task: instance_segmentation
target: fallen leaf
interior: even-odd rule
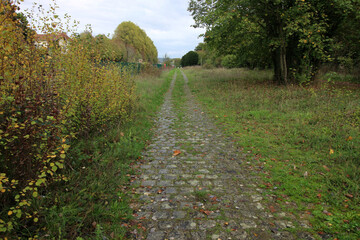
[[[329,172],[331,170],[325,165],[323,165],[323,168],[327,171]]]
[[[353,139],[352,136],[350,136],[345,140],[347,141],[351,141]]]
[[[275,208],[272,206],[269,207],[269,208],[272,213],[276,212]]]
[[[124,134],[123,132],[122,132],[120,132],[120,136],[122,136],[123,138]]]
[[[266,183],[264,184],[267,188],[271,188],[272,186],[272,184],[270,183]]]
[[[208,217],[212,212],[212,211],[200,209],[202,210],[199,211],[207,215]]]
[[[346,194],[345,196],[349,198],[353,198],[353,195],[351,194]]]
[[[177,156],[177,155],[181,154],[181,151],[179,150],[175,150],[173,156]]]
[[[320,193],[316,195],[318,196],[316,197],[321,198],[321,194]]]
[[[324,209],[323,213],[329,216],[333,215],[332,214],[332,213],[329,212],[325,210]]]
[[[207,215],[210,215],[211,213],[212,212],[207,210],[203,212]]]

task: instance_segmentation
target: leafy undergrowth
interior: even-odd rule
[[[154,115],[163,101],[163,96],[169,86],[172,74],[165,72],[160,78],[148,76],[137,78],[138,106],[133,120],[123,125],[115,126],[104,132],[93,133],[88,139],[81,139],[73,145],[69,153],[70,164],[65,167],[69,177],[68,183],[56,187],[52,195],[55,201],[48,199],[41,199],[37,204],[44,205],[54,201],[54,205],[44,211],[45,218],[42,238],[50,237],[60,239],[126,239],[129,229],[133,211],[130,206],[133,196],[129,186],[133,173],[132,166],[139,157],[151,135],[151,130]]]
[[[207,109],[224,129],[227,134],[232,136],[245,151],[251,152],[254,159],[258,160],[261,165],[259,169],[264,181],[263,187],[268,189],[268,196],[274,198],[283,210],[292,212],[299,217],[306,217],[311,219],[312,229],[320,238],[343,239],[360,239],[360,161],[359,157],[360,147],[360,89],[348,89],[336,87],[329,82],[318,88],[310,87],[306,89],[296,86],[275,86],[270,83],[272,73],[268,71],[252,71],[241,69],[226,70],[222,69],[204,70],[197,68],[191,68],[186,70],[190,80],[190,87]]]

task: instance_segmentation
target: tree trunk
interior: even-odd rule
[[[277,30],[278,36],[280,42],[280,46],[273,52],[274,74],[275,74],[274,79],[278,84],[284,84],[284,85],[288,84],[288,69],[287,56],[286,41],[286,37],[284,36],[282,24],[278,24]]]

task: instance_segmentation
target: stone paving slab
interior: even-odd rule
[[[301,237],[288,231],[299,224],[308,226],[307,222],[298,223],[287,213],[279,214],[275,217],[269,212],[262,196],[262,190],[257,187],[258,178],[249,173],[248,168],[244,167],[246,154],[235,147],[232,141],[223,134],[203,111],[192,95],[187,84],[187,76],[181,72],[185,80],[184,88],[186,101],[182,108],[175,108],[172,94],[177,77],[176,73],[173,79],[170,88],[165,97],[165,101],[159,113],[156,123],[156,134],[144,155],[144,164],[140,166],[141,175],[137,183],[139,187],[135,190],[140,196],[141,204],[135,207],[137,220],[147,229],[147,233],[133,238],[150,240],[173,239],[179,240],[186,239],[285,239],[314,239],[308,234],[303,232]],[[184,112],[182,122],[177,118],[179,111]],[[179,150],[181,154],[174,156],[174,150]]]

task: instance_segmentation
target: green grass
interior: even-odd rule
[[[206,191],[195,191],[193,194],[195,197],[197,201],[204,203],[206,202],[208,198],[208,194],[210,194]]]
[[[360,126],[360,89],[349,89],[339,88],[336,84],[327,83],[322,86],[303,88],[296,86],[277,86],[270,84],[272,72],[266,71],[252,71],[241,69],[226,70],[222,69],[204,70],[197,68],[186,69],[192,91],[206,107],[210,113],[227,134],[235,138],[239,146],[252,153],[251,158],[255,159],[255,163],[265,167],[261,174],[264,180],[263,187],[270,189],[268,194],[277,195],[279,205],[298,216],[310,216],[314,231],[327,233],[340,239],[358,239],[360,235]],[[292,209],[285,202],[294,202],[297,207]]]
[[[176,81],[174,87],[172,97],[173,95],[173,102],[174,106],[177,111],[177,118],[178,116],[177,124],[182,124],[184,116],[185,116],[183,109],[186,99],[185,100],[184,85],[185,83],[182,75],[179,70],[178,72],[177,70],[177,76]]]
[[[42,209],[45,216],[44,233],[39,233],[41,237],[63,239],[126,239],[130,220],[133,212],[129,205],[134,199],[130,185],[131,175],[135,174],[132,169],[131,165],[136,163],[151,136],[154,117],[163,101],[163,96],[169,87],[173,72],[164,72],[160,78],[152,77],[138,77],[136,81],[139,98],[132,122],[111,126],[107,132],[95,133],[86,139],[80,139],[72,145],[69,155],[72,161],[71,165],[66,166],[67,175],[70,181],[60,184],[54,188],[53,199],[41,199],[37,204],[41,206],[53,201],[54,205]]]

